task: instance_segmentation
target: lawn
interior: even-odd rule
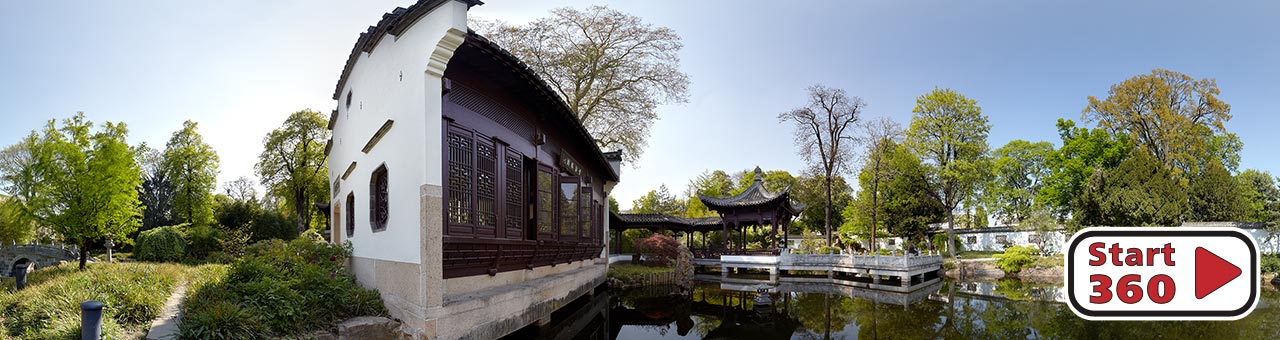
[[[26,289],[14,292],[11,278],[6,280],[0,300],[0,335],[19,339],[79,338],[80,314],[79,303],[89,300],[101,301],[107,306],[104,312],[104,337],[118,339],[140,337],[147,329],[177,285],[186,280],[207,280],[226,271],[224,265],[189,266],[177,264],[139,263],[90,263],[84,271],[78,271],[74,263],[41,269],[29,274]]]

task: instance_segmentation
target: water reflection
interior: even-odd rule
[[[1265,289],[1257,309],[1243,320],[1226,322],[1091,322],[1076,317],[1061,301],[1060,286],[1026,284],[1013,280],[996,282],[936,283],[908,293],[886,292],[828,284],[802,284],[762,286],[700,282],[691,296],[675,295],[670,287],[651,287],[626,291],[602,292],[563,309],[554,316],[552,326],[518,332],[511,338],[572,339],[1137,339],[1160,338],[1183,339],[1280,339],[1280,293]]]

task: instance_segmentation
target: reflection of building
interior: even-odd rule
[[[352,270],[362,285],[379,290],[392,316],[403,321],[409,333],[420,338],[494,338],[549,316],[556,308],[585,294],[603,281],[607,193],[618,179],[618,154],[603,155],[576,116],[534,72],[502,48],[466,29],[468,10],[480,0],[423,0],[407,8],[397,8],[360,36],[344,68],[333,98],[339,102],[329,121],[333,136],[327,147],[334,242],[351,242],[353,250]]]

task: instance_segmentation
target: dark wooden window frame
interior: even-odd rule
[[[370,192],[369,194],[370,202],[369,206],[370,224],[372,232],[380,232],[386,230],[389,218],[389,184],[388,171],[386,165],[382,164],[370,174]]]
[[[355,229],[355,209],[354,207],[355,203],[354,192],[350,192],[352,193],[348,193],[346,200],[346,214],[345,218],[346,222],[345,228],[347,237],[349,238],[353,236]]]

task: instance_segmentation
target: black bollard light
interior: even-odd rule
[[[24,289],[25,285],[26,276],[30,263],[25,263],[21,264],[14,265],[11,272],[11,276],[15,278],[15,286],[16,290],[20,290]]]
[[[82,311],[82,319],[81,340],[100,340],[102,332],[102,313],[105,305],[98,301],[90,300],[79,304]]]

